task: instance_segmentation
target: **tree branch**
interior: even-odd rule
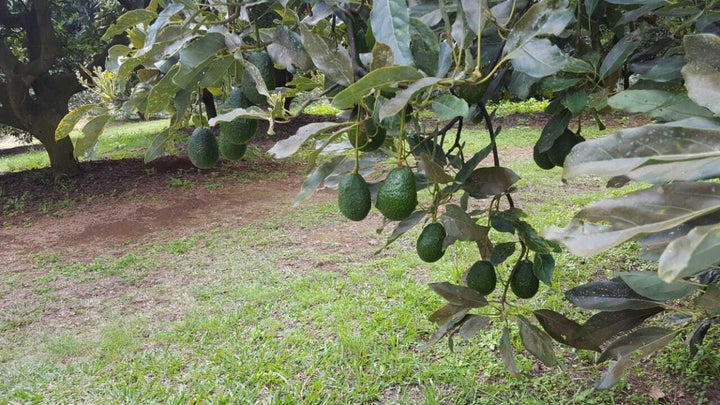
[[[28,54],[30,61],[26,66],[23,79],[28,86],[38,77],[46,73],[56,62],[58,57],[62,55],[62,48],[58,42],[55,35],[53,22],[51,16],[49,4],[47,0],[34,0],[30,13],[24,25],[27,34],[28,42]]]
[[[0,24],[9,27],[22,27],[23,15],[21,14],[15,14],[10,12],[8,6],[7,0],[3,0],[5,1],[0,1]]]

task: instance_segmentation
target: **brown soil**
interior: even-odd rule
[[[279,205],[288,206],[302,184],[304,166],[294,163],[269,161],[265,159],[235,162],[222,162],[213,170],[197,170],[186,157],[168,156],[145,165],[140,159],[90,161],[82,163],[82,174],[72,178],[57,178],[48,168],[0,175],[0,225],[0,277],[14,277],[19,288],[0,295],[0,319],[20,306],[32,306],[34,295],[30,287],[38,274],[33,265],[33,256],[60,253],[65,260],[89,261],[98,256],[112,254],[130,246],[172,240],[223,226],[234,227],[271,217]],[[94,314],[90,309],[118,296],[127,286],[113,276],[93,283],[55,286],[57,296],[68,302],[84,302],[87,308],[60,306],[53,314],[55,326],[70,326],[86,322],[81,318]],[[355,239],[347,241],[347,234],[372,234],[379,222],[366,222],[322,229],[322,240],[333,241],[341,251],[353,251]],[[164,286],[167,291],[187,281],[173,278],[172,272],[161,271],[147,276],[141,283]],[[158,301],[170,297],[139,297],[123,305],[117,311],[130,311],[158,307]],[[541,124],[547,117],[512,116],[502,120],[502,126]],[[266,151],[275,141],[265,140],[253,144],[258,154]],[[524,150],[515,152],[517,159],[531,159],[531,153]],[[327,201],[335,196],[329,191],[314,198]],[[643,381],[633,381],[638,392],[644,392]],[[368,251],[377,249],[377,240],[372,240],[367,247]],[[309,243],[318,243],[315,239],[302,236],[298,240]],[[675,403],[685,403],[676,395],[671,399]],[[170,311],[164,316],[174,318],[179,315]],[[720,397],[720,393],[706,393],[711,398]],[[285,134],[294,133],[294,128],[285,128]],[[689,393],[686,400],[696,401]],[[17,153],[22,149],[0,153]],[[679,385],[671,388],[682,390]]]

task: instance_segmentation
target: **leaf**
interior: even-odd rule
[[[414,211],[410,216],[399,222],[391,234],[388,238],[384,246],[375,253],[378,253],[387,247],[401,236],[410,230],[418,224],[427,214],[423,211]]]
[[[555,262],[554,258],[551,254],[541,253],[535,253],[533,263],[533,272],[538,279],[550,287],[552,284],[552,277],[555,267]]]
[[[691,332],[686,341],[689,346],[689,350],[691,354],[691,356],[695,356],[697,354],[698,350],[697,346],[702,344],[705,337],[710,327],[713,323],[712,319],[705,319]]]
[[[103,131],[105,126],[111,117],[109,114],[105,114],[92,118],[82,129],[83,136],[77,139],[74,146],[74,154],[76,158],[85,154],[95,146],[99,137]]]
[[[618,359],[623,358],[627,358],[632,354],[637,352],[642,356],[647,355],[666,345],[677,333],[677,331],[656,327],[646,327],[632,332],[618,339],[611,343],[597,360],[598,364],[603,362],[612,358]]]
[[[461,306],[469,308],[478,308],[487,305],[486,299],[476,291],[470,288],[464,286],[456,285],[447,282],[429,283],[430,288],[437,294],[446,299],[449,303],[457,306]]]
[[[346,87],[354,82],[354,75],[352,61],[350,56],[347,50],[341,46],[335,45],[322,36],[312,33],[305,24],[300,24],[300,30],[305,48],[316,67],[324,74],[333,81],[341,85]]]
[[[489,228],[478,225],[476,220],[470,217],[463,209],[456,205],[452,204],[447,204],[445,212],[440,219],[446,231],[447,235],[443,244],[445,248],[453,243],[457,240],[466,241],[483,241],[487,239]]]
[[[432,100],[432,105],[433,111],[439,121],[449,120],[459,116],[464,117],[469,114],[469,108],[468,104],[465,100],[449,94],[445,94]]]
[[[636,271],[634,272],[620,272],[618,274],[627,285],[640,295],[654,300],[663,301],[675,300],[687,296],[698,288],[695,284],[688,283],[681,280],[670,283],[663,281],[656,272],[646,272]]]
[[[567,8],[569,4],[567,0],[554,1],[542,1],[533,5],[522,15],[508,35],[507,41],[504,51],[506,55],[510,54],[521,48],[527,43],[538,36],[547,35],[560,35],[568,24],[573,18],[573,12]]]
[[[530,323],[527,319],[522,316],[518,316],[518,321],[519,331],[523,344],[527,350],[542,362],[545,366],[550,367],[557,365],[557,360],[555,356],[550,338],[546,333]]]
[[[534,39],[525,43],[523,47],[518,49],[508,56],[512,63],[514,70],[524,73],[532,77],[540,78],[552,75],[558,72],[563,68],[567,61],[566,56],[559,48],[548,40],[549,39]]]
[[[643,309],[628,309],[617,311],[605,311],[597,313],[590,318],[580,327],[574,341],[570,345],[577,348],[589,348],[592,350],[600,352],[600,347],[615,336],[621,333],[635,328],[640,325],[647,319],[663,311],[663,308],[657,307]]]
[[[407,88],[400,91],[392,98],[382,105],[379,114],[379,119],[382,120],[388,117],[396,115],[403,110],[413,96],[420,91],[432,86],[439,82],[442,78],[430,77],[425,77],[409,85]]]
[[[623,64],[625,64],[628,58],[639,46],[640,42],[634,40],[635,33],[631,32],[622,38],[618,43],[613,46],[605,57],[599,69],[599,75],[602,80],[617,71]]]
[[[568,57],[567,61],[562,70],[565,72],[581,74],[592,74],[596,72],[592,64],[585,60],[573,57]],[[565,80],[574,80],[577,82],[581,81],[578,79],[571,79],[569,78]]]
[[[540,236],[534,228],[525,221],[517,220],[515,223],[515,228],[521,241],[527,245],[527,248],[538,253],[549,254],[553,252],[560,252],[560,246],[556,243]]]
[[[431,322],[441,325],[446,323],[463,311],[467,314],[468,308],[452,304],[446,304],[431,314],[428,318]]]
[[[512,344],[511,344],[509,335],[509,331],[507,327],[504,327],[502,336],[498,347],[500,354],[501,358],[507,369],[510,374],[515,377],[519,377],[521,375],[514,360]]]
[[[487,329],[490,325],[490,318],[484,316],[476,315],[467,315],[466,319],[463,323],[458,332],[461,337],[467,340],[471,339],[474,336],[482,329]]]
[[[55,140],[57,141],[66,137],[70,134],[80,120],[88,114],[92,109],[96,107],[94,104],[85,104],[75,108],[62,118],[55,131]]]
[[[278,26],[273,34],[273,42],[267,46],[267,52],[275,64],[293,73],[298,70],[305,71],[312,69],[313,65],[312,59],[308,54],[303,44],[302,37],[297,33],[292,31],[285,26]]]
[[[548,121],[542,131],[540,137],[537,142],[536,145],[538,152],[543,153],[549,151],[552,147],[555,141],[564,133],[568,126],[573,114],[567,109],[563,108],[562,110],[552,116]]]
[[[612,108],[622,110],[631,113],[644,113],[653,118],[657,118],[668,121],[697,117],[712,117],[711,112],[704,108],[699,106],[693,102],[684,94],[677,94],[659,90],[625,90],[607,99],[608,105]]]
[[[299,206],[302,202],[311,196],[328,176],[333,173],[337,166],[341,165],[347,158],[347,156],[341,155],[335,157],[329,161],[322,164],[315,168],[306,178],[301,187],[301,191],[295,198],[293,201],[293,206],[295,207]]]
[[[455,182],[460,184],[464,183],[467,179],[473,172],[479,163],[487,157],[492,151],[492,144],[490,144],[475,154],[468,160],[465,163],[464,161],[462,166],[458,172],[455,177]]]
[[[599,351],[598,346],[577,346],[577,337],[580,331],[580,326],[577,322],[573,321],[554,311],[542,309],[534,311],[534,315],[546,332],[554,339],[560,343],[573,346],[579,349],[586,349]]]
[[[688,96],[699,105],[706,107],[716,115],[720,115],[720,60],[717,56],[720,52],[720,36],[708,33],[704,34],[687,35],[682,38],[685,49],[686,64],[681,70],[688,92]]]
[[[142,23],[150,22],[158,16],[155,12],[150,11],[146,9],[135,9],[127,12],[118,17],[115,23],[110,26],[102,37],[102,41],[109,41],[115,36],[123,33],[128,29]]]
[[[286,139],[277,142],[268,152],[269,154],[278,159],[286,158],[298,151],[301,145],[309,138],[339,127],[346,124],[341,124],[334,122],[321,122],[319,123],[311,123],[298,128],[297,132]],[[226,114],[222,114],[215,118],[216,121]],[[214,125],[213,121],[211,119],[211,125]]]
[[[588,101],[588,95],[583,88],[577,90],[568,92],[562,99],[562,104],[571,112],[574,117],[578,115],[586,108]]]
[[[625,309],[643,309],[659,307],[661,303],[649,299],[638,294],[623,282],[619,281],[595,281],[575,287],[565,292],[565,297],[576,306],[586,309],[594,309],[608,311],[617,311]]]
[[[588,256],[608,249],[636,237],[675,227],[685,222],[720,210],[720,187],[713,183],[675,182],[629,193],[620,197],[605,200],[586,206],[577,214],[566,228],[562,229],[552,227],[546,230],[545,237],[563,243],[573,254]],[[600,226],[593,223],[601,223],[608,224]]]
[[[462,188],[471,196],[478,199],[486,198],[507,193],[510,188],[521,178],[510,169],[503,167],[482,167],[474,170],[470,175],[463,183]]]
[[[658,183],[682,180],[695,180],[720,176],[720,137],[720,123],[716,120],[697,118],[662,124],[652,124],[637,128],[624,129],[611,136],[584,142],[576,146],[566,158],[563,175],[564,180],[584,175],[608,176],[609,177],[623,175],[633,180]]]
[[[492,211],[489,216],[490,222],[492,228],[500,232],[515,234],[515,223],[518,218],[505,211],[500,212],[496,211]]]
[[[394,56],[394,65],[401,66],[410,66],[413,64],[412,55],[410,50],[409,13],[409,9],[406,0],[380,0],[373,2],[370,14],[370,23],[373,35],[376,41],[387,45],[392,49]]]
[[[462,9],[466,19],[467,26],[474,34],[479,35],[484,29],[487,17],[490,12],[488,7],[487,0],[461,0]]]
[[[342,109],[349,109],[362,100],[368,93],[374,89],[380,90],[390,86],[399,82],[409,82],[416,81],[424,77],[417,69],[406,66],[390,66],[377,69],[372,71],[348,87],[337,94],[333,99],[332,104],[335,108]]]
[[[516,242],[505,242],[496,245],[493,249],[490,257],[490,261],[493,265],[497,265],[504,262],[506,260],[515,252],[516,248]]]
[[[155,114],[165,110],[172,98],[177,92],[178,88],[173,82],[173,78],[180,66],[175,65],[167,72],[163,78],[154,85],[148,94],[147,98],[147,102],[145,110],[145,116],[150,117]]]
[[[167,147],[172,137],[171,127],[157,134],[145,152],[144,161],[146,163],[150,162],[162,156],[166,153]]]
[[[462,308],[459,312],[455,313],[447,322],[441,325],[438,329],[430,338],[427,342],[419,347],[419,350],[423,351],[427,349],[436,343],[451,330],[457,326],[465,317],[469,309],[470,308]]]
[[[202,88],[215,87],[221,87],[218,86],[225,77],[228,70],[236,62],[232,55],[227,54],[213,61],[208,67],[198,84],[198,86]]]
[[[630,367],[633,363],[627,358],[620,358],[609,367],[607,371],[603,374],[602,378],[595,385],[595,389],[599,390],[603,390],[608,389],[618,383],[624,374],[626,369]]]
[[[418,163],[419,169],[423,171],[430,182],[438,184],[450,183],[454,181],[454,178],[445,172],[445,170],[438,164],[433,161],[428,154],[424,153],[420,155],[420,160]]]
[[[720,286],[717,284],[713,284],[708,286],[704,293],[702,294],[696,299],[695,304],[700,308],[704,310],[711,316],[716,316],[720,315]]]

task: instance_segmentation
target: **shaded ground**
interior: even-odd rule
[[[0,296],[0,311],[3,315],[12,314],[18,305],[30,305],[34,298],[31,286],[38,275],[32,263],[36,255],[61,254],[64,259],[87,260],[121,251],[128,246],[170,240],[223,226],[236,227],[250,222],[271,218],[279,211],[288,209],[302,182],[304,165],[291,162],[275,162],[257,159],[233,163],[223,162],[213,170],[199,171],[184,157],[165,157],[146,165],[139,159],[84,162],[81,176],[69,179],[58,179],[47,169],[0,175],[0,188],[3,202],[0,235],[0,277],[16,277],[17,290]],[[129,286],[117,277],[108,277],[100,282],[78,285],[56,286],[63,299],[52,314],[50,322],[59,326],[76,324],[92,314],[91,308],[112,300]],[[313,230],[314,235],[297,235],[298,243],[318,244],[332,240],[341,255],[353,250],[357,234],[370,235],[378,224],[378,220]],[[141,297],[124,304],[118,311],[129,311],[158,307],[158,300],[169,300],[174,285],[183,284],[184,280],[171,278],[168,272],[147,275],[141,283],[163,286],[169,292],[167,297]],[[658,394],[659,401],[669,403],[696,403],[696,399],[678,384]],[[502,126],[537,124],[537,118],[510,117]],[[636,378],[631,383],[640,392],[651,392],[656,387],[643,387],[643,381]],[[273,141],[263,141],[254,144],[257,154],[266,151]],[[335,198],[333,193],[318,193],[316,200],[327,201]],[[517,151],[517,156],[530,157],[529,151]],[[86,308],[63,304],[83,302]],[[706,393],[711,402],[719,393]],[[168,312],[167,317],[179,316]]]

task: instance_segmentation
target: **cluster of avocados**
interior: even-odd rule
[[[522,299],[526,299],[534,297],[539,289],[539,280],[534,273],[533,268],[533,262],[524,259],[518,261],[512,269],[510,277],[510,288],[515,296]],[[468,287],[476,291],[482,295],[487,295],[491,293],[496,289],[497,281],[496,269],[490,261],[479,260],[472,265],[467,271],[466,276],[466,283]]]
[[[195,129],[187,141],[187,147],[188,155],[193,165],[201,169],[210,169],[218,162],[220,156],[232,161],[236,161],[242,158],[247,150],[247,143],[256,135],[258,128],[257,120],[241,118],[237,118],[231,121],[220,123],[220,130],[217,138],[209,127],[199,127]],[[258,93],[251,75],[244,70],[241,79],[240,86],[232,88],[223,105],[226,109],[241,108],[266,103],[265,97]],[[258,68],[268,88],[272,88],[274,78],[273,63],[266,52],[253,52],[246,56],[247,60]]]

